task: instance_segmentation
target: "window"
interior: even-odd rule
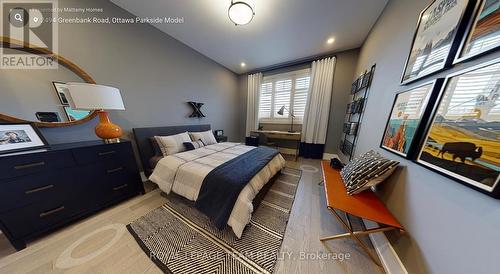
[[[264,122],[283,122],[287,123],[291,112],[296,116],[294,122],[301,123],[304,115],[310,83],[310,69],[292,72],[264,77],[263,82],[261,85],[259,101],[259,121]],[[283,115],[276,114],[283,106],[287,107],[286,108]]]

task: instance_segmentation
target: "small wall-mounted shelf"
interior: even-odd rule
[[[376,65],[374,64],[369,71],[366,71],[354,81],[351,87],[351,93],[352,97],[346,108],[346,113],[344,121],[343,134],[339,147],[340,150],[344,155],[349,156],[349,160],[351,160],[354,153],[359,128],[366,103],[369,87],[370,87],[375,70]]]

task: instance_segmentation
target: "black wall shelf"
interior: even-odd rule
[[[345,119],[344,117],[343,137],[340,142],[339,148],[341,152],[351,160],[354,153],[362,116],[366,104],[368,93],[376,67],[375,63],[370,69],[366,71],[353,82],[351,89],[351,94],[352,96],[350,101],[347,105]]]

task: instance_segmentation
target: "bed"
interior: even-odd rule
[[[267,148],[258,148],[230,142],[214,144],[193,150],[178,153],[162,157],[155,150],[150,137],[172,135],[184,132],[197,132],[210,130],[210,125],[191,125],[189,126],[182,126],[147,128],[134,128],[134,134],[145,173],[151,181],[157,184],[162,191],[168,194],[172,192],[185,198],[195,202],[196,207],[210,218],[219,229],[226,225],[230,226],[236,236],[240,238],[246,225],[250,222],[251,217],[256,205],[255,200],[259,201],[272,181],[280,172],[285,165],[285,160],[277,151]],[[240,188],[232,188],[240,184]]]

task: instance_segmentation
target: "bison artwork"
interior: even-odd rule
[[[449,142],[445,143],[438,154],[438,158],[440,154],[442,159],[445,153],[449,153],[453,155],[453,161],[458,158],[464,163],[467,158],[471,158],[473,161],[481,157],[483,151],[482,147],[477,147],[474,143],[466,142]]]

